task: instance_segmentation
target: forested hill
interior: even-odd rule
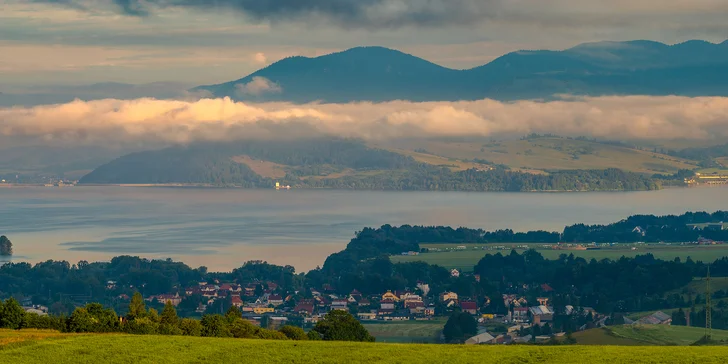
[[[172,147],[161,150],[128,154],[99,167],[81,179],[80,184],[188,184],[271,188],[276,182],[296,188],[317,188],[393,190],[486,191],[583,191],[606,190],[650,190],[659,188],[658,184],[647,176],[615,169],[555,171],[547,174],[532,174],[513,171],[500,167],[481,164],[464,170],[455,170],[418,161],[409,156],[382,149],[372,148],[357,140],[320,138],[294,141],[245,141],[232,143],[200,144]]]

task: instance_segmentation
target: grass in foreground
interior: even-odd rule
[[[140,336],[114,334],[100,335],[85,335],[61,334],[24,340],[22,345],[12,344],[0,345],[0,362],[5,363],[226,363],[374,363],[378,362],[395,363],[573,363],[635,363],[680,362],[723,363],[728,353],[728,347],[662,347],[640,346],[631,347],[611,346],[478,346],[327,342],[275,341],[186,337]],[[4,340],[21,338],[39,333],[0,331],[0,337]]]
[[[665,346],[685,346],[693,344],[701,338],[705,333],[704,328],[694,327],[663,325],[624,325],[593,329],[575,333],[572,335],[579,345],[599,345],[642,346],[646,345]],[[728,341],[728,331],[724,330],[713,330],[712,335],[713,339],[719,341]]]

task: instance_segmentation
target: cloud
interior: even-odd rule
[[[261,52],[259,52],[254,54],[253,59],[254,62],[259,65],[266,65],[268,64],[268,60],[265,54]]]
[[[258,76],[252,78],[250,82],[243,84],[236,84],[236,92],[240,97],[249,96],[259,96],[265,94],[278,93],[282,93],[282,88],[277,84],[264,77],[256,77]]]
[[[77,101],[65,104],[24,107],[0,108],[0,136],[30,140],[103,145],[111,141],[182,143],[198,141],[226,141],[256,138],[293,138],[305,135],[331,135],[378,140],[406,138],[459,137],[486,137],[504,135],[524,135],[530,133],[554,133],[570,136],[589,136],[614,139],[660,140],[677,138],[706,139],[728,137],[728,97],[695,97],[612,96],[608,97],[569,97],[556,101],[545,102],[533,101],[501,102],[487,99],[478,101],[413,103],[401,101],[381,103],[326,104],[252,103],[235,102],[227,98],[190,101],[161,100],[157,99]]]

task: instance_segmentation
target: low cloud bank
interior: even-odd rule
[[[407,138],[518,135],[533,133],[552,133],[569,136],[588,136],[613,139],[671,139],[675,138],[704,139],[728,137],[728,97],[695,97],[612,96],[608,97],[565,97],[560,100],[547,102],[531,101],[501,102],[487,99],[477,101],[416,103],[401,101],[377,103],[324,104],[254,103],[237,102],[228,98],[188,101],[155,99],[76,101],[65,104],[0,108],[0,137],[103,145],[110,142],[143,142],[186,143],[198,141],[227,141],[254,138],[293,138],[323,134],[372,140]]]

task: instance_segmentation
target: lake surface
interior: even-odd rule
[[[462,226],[487,229],[510,228],[517,231],[540,229],[558,231],[573,223],[610,223],[638,213],[663,214],[678,214],[688,211],[714,211],[728,208],[728,187],[714,187],[638,192],[549,193],[382,192],[372,191],[294,190],[285,191],[232,189],[137,187],[2,187],[0,191],[0,235],[7,235],[14,245],[14,261],[67,260],[71,262],[104,260],[123,254],[180,260],[194,267],[203,265],[213,270],[231,270],[249,260],[265,260],[272,263],[294,265],[300,272],[321,265],[329,254],[343,249],[355,232],[367,226],[413,224]]]

